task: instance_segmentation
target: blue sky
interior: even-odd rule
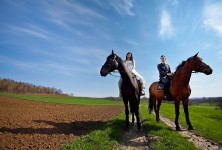
[[[40,0],[36,1],[24,0],[0,0],[0,77],[40,85],[58,88],[62,89],[64,93],[72,93],[77,96],[99,97],[114,96],[118,96],[118,78],[111,76],[101,77],[99,71],[106,59],[113,49],[116,54],[124,59],[127,52],[132,52],[136,61],[136,69],[145,79],[147,83],[146,90],[146,96],[148,96],[148,88],[151,83],[158,80],[157,64],[160,63],[160,57],[163,53],[167,58],[167,62],[171,67],[172,72],[184,60],[198,52],[200,57],[213,68],[213,74],[208,76],[201,73],[192,75],[190,83],[192,91],[191,97],[222,96],[222,66],[222,0],[109,0]]]

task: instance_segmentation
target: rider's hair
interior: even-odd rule
[[[130,54],[131,54],[130,60],[133,61],[133,54],[130,52],[129,51],[126,55],[126,61],[127,59],[127,55]]]

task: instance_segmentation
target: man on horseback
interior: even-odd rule
[[[172,75],[170,67],[167,63],[166,65],[166,58],[163,54],[160,58],[161,59],[161,63],[157,65],[157,66],[159,72],[160,82],[163,83],[164,87],[164,93],[165,99],[170,100],[170,95],[168,89],[169,91],[170,83],[170,78],[173,74]]]

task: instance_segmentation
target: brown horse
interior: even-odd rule
[[[212,71],[211,67],[204,63],[201,58],[197,56],[198,54],[197,52],[197,54],[189,58],[185,61],[182,62],[176,69],[171,81],[171,85],[169,89],[169,92],[173,101],[174,101],[175,109],[175,115],[176,113],[175,120],[176,130],[180,130],[180,127],[178,123],[179,111],[180,101],[182,101],[185,114],[186,118],[186,122],[188,126],[188,129],[192,130],[193,128],[190,122],[189,116],[188,105],[189,100],[188,99],[191,93],[191,89],[189,85],[190,77],[191,79],[191,75],[193,72],[200,72],[209,75],[213,72]],[[158,82],[155,82],[150,85],[149,91],[150,95],[149,102],[149,112],[151,113],[154,107],[155,112],[156,116],[156,121],[158,122],[160,121],[159,116],[159,111],[161,104],[162,100],[164,99],[164,95],[163,90],[157,90],[157,88]]]
[[[121,89],[123,100],[125,107],[126,123],[126,127],[129,128],[129,108],[128,103],[130,106],[130,110],[132,114],[132,116],[135,114],[137,121],[138,130],[140,130],[141,126],[139,114],[140,95],[140,89],[138,85],[137,78],[136,80],[135,74],[133,77],[132,75],[128,70],[128,69],[122,59],[119,57],[112,51],[112,54],[107,57],[106,61],[102,67],[100,71],[101,76],[105,76],[110,73],[114,71],[114,70],[118,70],[122,78],[122,82]]]

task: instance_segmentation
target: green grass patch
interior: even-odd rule
[[[186,138],[182,137],[178,132],[174,130],[169,127],[164,123],[163,122],[157,123],[154,114],[148,114],[147,106],[147,102],[145,103],[144,101],[140,107],[140,111],[144,121],[144,123],[143,123],[148,133],[148,137],[152,139],[151,141],[151,145],[150,145],[152,149],[157,150],[175,149],[178,150],[188,150],[186,149],[193,150],[197,150],[193,143],[189,142]]]
[[[122,113],[121,114],[113,118],[113,120],[107,123],[99,129],[92,132],[85,136],[74,141],[73,143],[65,145],[62,149],[67,150],[113,150],[116,146],[118,142],[123,134],[125,125],[125,115],[126,114]]]
[[[10,97],[13,98],[25,100],[39,101],[44,102],[56,103],[69,104],[86,105],[106,105],[121,106],[124,104],[120,101],[114,101],[98,98],[94,98],[80,97],[62,96],[56,96],[51,95],[47,96],[48,95],[34,94],[23,94],[11,93],[7,93],[3,92],[5,93],[0,93],[0,96]]]
[[[201,135],[208,139],[212,140],[221,145],[222,143],[222,118],[222,111],[217,108],[219,107],[215,106],[209,106],[203,105],[205,106],[189,106],[189,112],[190,120],[196,132]],[[172,104],[162,104],[160,111],[160,113],[161,115],[170,119],[173,121],[174,121],[175,117],[174,105]],[[185,115],[183,110],[183,106],[181,104],[180,108],[180,112],[179,121],[180,124],[181,122],[182,126],[187,127],[187,125],[185,119]]]
[[[96,149],[111,150],[115,149],[122,136],[124,132],[125,122],[125,113],[121,113],[120,115],[116,116],[113,120],[109,122],[99,129],[92,132],[85,136],[74,141],[73,143],[65,145],[62,149],[67,150],[81,150],[83,149],[92,150]],[[140,107],[140,112],[144,121],[143,123],[145,127],[148,132],[148,136],[154,140],[151,140],[151,148],[161,150],[169,149],[188,150],[186,149],[193,150],[197,150],[197,148],[185,138],[180,135],[177,131],[173,130],[169,127],[163,123],[157,123],[153,114],[148,114],[147,107],[147,103],[143,102],[142,101],[142,105]]]

